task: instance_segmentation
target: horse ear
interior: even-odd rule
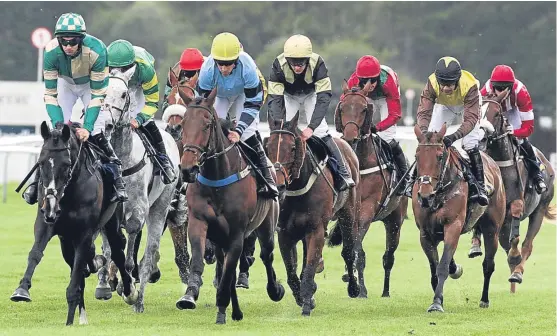
[[[70,127],[66,124],[64,124],[62,131],[62,138],[63,142],[68,142],[70,138],[71,134],[70,131]]]
[[[192,87],[196,87],[195,86],[199,77],[199,72],[200,74],[199,70],[194,76],[190,78],[189,82]]]
[[[350,90],[348,86],[348,84],[345,78],[343,81],[342,87],[342,91],[344,95],[345,94]]]
[[[365,85],[363,89],[362,90],[362,94],[365,96],[367,96],[369,93],[371,89],[371,83],[369,80]]]
[[[169,73],[170,85],[173,86],[177,85],[178,83],[178,79],[175,73],[172,68],[171,66],[169,69]]]
[[[188,96],[179,86],[178,89],[178,93],[180,97],[186,106],[190,104],[193,101],[194,97],[190,96]]]
[[[505,90],[500,93],[496,96],[495,100],[500,103],[507,98],[510,93],[510,92],[509,88],[506,88]]]
[[[445,135],[447,128],[447,124],[445,123],[444,122],[441,128],[438,133],[438,137],[441,138],[443,138]]]
[[[417,138],[419,139],[423,134],[421,130],[421,129],[417,123],[414,128],[414,132]]]
[[[299,114],[300,114],[299,110],[298,110],[294,117],[289,121],[289,124],[290,128],[295,129],[297,128],[298,124]]]
[[[51,133],[46,121],[43,121],[41,124],[40,129],[42,138],[45,140],[46,140],[50,137]]]
[[[206,100],[209,104],[211,106],[213,105],[216,98],[217,92],[217,87],[215,87],[211,92],[207,98],[206,99]]]
[[[137,65],[138,64],[134,64],[131,68],[124,72],[123,74],[126,80],[127,83],[132,77],[135,72]]]

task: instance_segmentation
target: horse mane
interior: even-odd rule
[[[294,158],[291,169],[291,174],[295,180],[300,177],[301,169],[303,165],[306,153],[306,143],[301,137],[301,131],[299,127],[293,129],[286,129],[291,131],[295,136],[294,138],[295,142],[295,146],[296,150],[295,151]],[[289,128],[291,127],[285,123],[281,129]]]

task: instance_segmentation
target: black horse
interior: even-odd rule
[[[68,310],[66,326],[73,324],[76,309],[79,305],[80,324],[86,324],[87,320],[84,302],[85,278],[95,272],[107,262],[103,256],[95,256],[94,238],[100,230],[104,230],[111,246],[113,259],[120,271],[124,286],[124,299],[137,297],[137,291],[133,286],[131,277],[125,270],[125,257],[124,253],[125,239],[119,227],[122,210],[122,205],[109,202],[112,191],[112,181],[103,182],[103,177],[112,175],[108,173],[104,174],[100,163],[89,149],[87,143],[82,143],[77,139],[74,129],[60,123],[51,131],[45,121],[41,125],[41,134],[44,140],[39,159],[40,178],[39,183],[39,204],[34,227],[35,241],[29,254],[27,268],[19,286],[11,297],[12,301],[31,301],[29,291],[33,274],[42,257],[47,244],[54,235],[58,235],[64,259],[71,269],[71,279],[66,291]]]

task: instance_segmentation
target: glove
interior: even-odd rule
[[[451,147],[454,141],[455,141],[453,136],[451,135],[443,137],[442,141],[446,147],[447,148]]]
[[[146,121],[150,119],[150,116],[145,114],[141,112],[140,113],[139,112],[135,118],[139,124],[139,125],[143,125]]]
[[[375,125],[373,124],[371,124],[370,127],[370,132],[374,134],[377,133],[377,129]]]
[[[512,126],[513,125],[507,124],[506,128],[506,132],[511,133],[509,134],[513,134],[514,130]]]

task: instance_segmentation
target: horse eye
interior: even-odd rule
[[[121,97],[123,100],[126,96],[126,93],[124,93],[126,92],[122,93]]]

